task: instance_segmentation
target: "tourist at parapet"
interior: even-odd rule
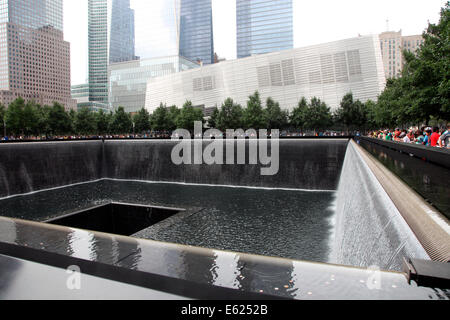
[[[440,136],[439,141],[439,145],[441,148],[445,148],[450,149],[450,123],[448,123],[447,126],[447,130]]]
[[[425,135],[424,133],[425,137],[423,143],[423,145],[427,146],[431,146],[431,136],[433,132],[433,129],[431,127],[427,127],[425,130]]]
[[[386,130],[385,133],[385,140],[389,141],[393,141],[393,135],[390,130]]]
[[[437,127],[433,128],[433,132],[430,137],[430,143],[431,147],[436,147],[438,146],[438,142],[440,137],[439,129],[440,128]]]

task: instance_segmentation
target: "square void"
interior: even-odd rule
[[[176,209],[119,203],[109,203],[79,211],[60,217],[46,221],[46,223],[68,227],[88,230],[120,235],[126,236],[130,236],[162,221],[180,212],[180,209]]]

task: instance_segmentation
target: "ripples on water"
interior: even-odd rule
[[[335,194],[331,192],[316,192],[236,188],[167,184],[158,184],[138,182],[112,181],[107,180],[98,182],[85,184],[47,191],[29,195],[1,200],[0,215],[36,221],[44,221],[53,217],[97,204],[111,201],[190,208],[194,207],[203,208],[199,212],[172,225],[151,234],[151,239],[161,241],[225,250],[311,261],[327,262],[329,253],[332,234],[333,201]]]

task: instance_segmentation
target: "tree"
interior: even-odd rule
[[[281,110],[279,103],[274,101],[273,99],[269,97],[266,102],[266,107],[264,110],[265,121],[267,125],[267,130],[277,129],[281,130],[285,129],[288,125],[288,116],[289,116],[288,112]]]
[[[22,115],[23,119],[22,118],[23,131],[25,135],[34,135],[38,133],[38,121],[37,106],[34,101],[30,101],[25,104]]]
[[[124,108],[123,107],[119,107],[115,112],[113,116],[112,121],[110,128],[113,134],[127,134],[131,132],[132,130],[132,120],[130,114],[125,112]]]
[[[24,124],[23,119],[23,113],[25,106],[25,102],[23,98],[19,97],[10,104],[6,112],[6,122],[8,130],[11,134],[17,135],[23,133]]]
[[[62,105],[56,102],[55,102],[49,111],[48,118],[49,128],[51,133],[55,135],[62,135],[70,133],[72,130],[72,122],[70,118],[68,113],[67,113]]]
[[[0,136],[3,136],[4,134],[5,129],[4,125],[6,112],[6,108],[1,104],[0,105]]]
[[[100,135],[104,135],[108,133],[112,117],[112,113],[105,113],[101,108],[95,115],[96,126],[97,128],[97,133]]]
[[[140,133],[145,132],[150,130],[150,116],[148,112],[145,108],[143,108],[134,116],[133,121],[135,124],[135,131]]]
[[[181,129],[185,129],[190,131],[193,132],[194,128],[194,122],[199,121],[203,123],[203,113],[201,109],[193,107],[191,101],[187,101],[183,106],[181,110],[180,114],[177,119],[177,127]]]
[[[169,112],[166,106],[161,103],[159,107],[155,109],[155,110],[150,117],[150,121],[152,129],[156,131],[164,131],[168,130],[169,122]]]
[[[294,108],[290,116],[290,122],[291,126],[302,131],[304,130],[306,121],[306,115],[308,111],[308,103],[305,97],[302,97],[302,98],[299,102],[297,107]]]
[[[76,128],[75,127],[77,112],[73,109],[71,109],[68,114],[69,114],[69,116],[71,123],[71,132],[76,132]]]
[[[49,122],[49,116],[51,108],[50,106],[43,106],[37,105],[36,113],[37,115],[37,130],[39,135],[46,135],[46,136],[50,134],[51,130]]]
[[[173,105],[168,108],[167,119],[167,126],[166,130],[170,131],[171,132],[177,129],[177,120],[181,113],[181,111],[177,106]]]
[[[372,130],[381,128],[380,127],[376,120],[376,108],[377,104],[373,101],[372,100],[368,100],[365,105],[366,112],[367,118],[367,129],[372,129]]]
[[[442,10],[440,22],[436,25],[430,23],[427,30],[423,35],[424,42],[418,50],[415,55],[407,51],[403,52],[405,64],[400,78],[388,80],[385,89],[379,98],[374,112],[376,121],[381,126],[388,127],[414,124],[418,124],[422,122],[429,123],[430,119],[450,120],[450,30],[450,1]]]
[[[409,74],[411,81],[409,89],[415,101],[415,108],[419,108],[425,111],[426,123],[432,116],[437,119],[450,120],[450,2],[447,2],[445,7],[441,11],[441,17],[438,24],[429,24],[427,31],[423,35],[424,43],[418,51],[416,57],[409,57],[407,62]]]
[[[218,123],[220,111],[219,110],[217,107],[215,107],[208,121],[208,126],[211,128],[218,128]]]
[[[241,105],[235,103],[231,98],[227,98],[221,107],[218,118],[218,122],[217,127],[223,131],[229,129],[241,129],[243,125],[242,119],[244,112]]]
[[[259,93],[257,90],[253,95],[250,96],[247,103],[247,107],[244,111],[243,120],[243,124],[246,129],[253,129],[257,130],[266,128],[266,122]]]
[[[354,101],[352,93],[347,93],[343,98],[341,102],[340,107],[335,114],[335,121],[344,125],[347,130],[361,129],[366,126],[367,118],[367,112],[365,106],[362,102],[358,100]]]
[[[309,105],[308,104],[307,112],[305,116],[305,128],[312,130],[322,130],[326,129],[330,127],[332,123],[332,117],[330,109],[326,104],[319,99],[313,96]]]
[[[94,113],[87,108],[83,108],[77,112],[74,125],[76,133],[82,135],[86,135],[93,134],[97,132],[97,126],[96,117]]]

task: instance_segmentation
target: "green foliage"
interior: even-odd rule
[[[71,133],[73,129],[72,128],[73,124],[68,113],[65,110],[63,106],[56,102],[55,102],[49,111],[48,117],[49,129],[50,132],[55,135],[63,135]]]
[[[323,130],[329,128],[332,124],[332,117],[330,109],[326,104],[319,99],[313,96],[310,103],[307,108],[307,111],[305,115],[305,128],[311,130]]]
[[[271,98],[269,97],[266,102],[266,107],[264,110],[265,121],[267,125],[267,130],[277,129],[282,130],[288,127],[289,115],[288,111],[282,111],[278,102],[276,102]]]
[[[97,133],[97,126],[96,115],[87,108],[82,108],[81,110],[76,113],[75,120],[74,124],[75,132],[80,135],[88,135]]]
[[[305,97],[302,97],[302,98],[298,104],[298,106],[294,108],[290,116],[290,121],[291,127],[293,127],[302,131],[304,130],[305,126],[306,119],[306,115],[308,111],[308,103]]]
[[[260,96],[258,90],[252,95],[250,96],[247,103],[247,107],[244,111],[243,118],[243,126],[247,129],[251,128],[256,130],[261,129],[266,129],[266,119],[263,110],[261,101]]]
[[[375,123],[382,127],[402,126],[410,124],[429,123],[430,119],[442,120],[446,121],[450,120],[450,2],[447,2],[446,7],[442,8],[440,21],[437,25],[429,24],[427,31],[423,34],[424,42],[415,55],[406,51],[403,53],[406,63],[400,78],[388,80],[385,90],[380,96],[375,108],[371,112]]]
[[[227,98],[223,104],[222,104],[218,118],[218,122],[217,127],[223,131],[229,129],[241,129],[243,126],[243,116],[244,112],[241,105],[235,103],[231,98]]]
[[[156,131],[164,131],[168,129],[169,125],[169,111],[166,106],[161,103],[159,107],[154,111],[150,117],[150,121],[152,129]]]
[[[211,128],[216,128],[218,127],[218,123],[220,112],[218,108],[216,107],[215,107],[212,114],[211,115],[209,120],[208,121],[208,126]]]
[[[352,93],[347,93],[343,98],[340,105],[340,108],[336,110],[334,117],[336,122],[343,125],[347,130],[351,130],[364,129],[367,125],[368,112],[365,104],[358,100],[354,101]]]
[[[141,133],[146,132],[150,130],[150,116],[148,112],[145,108],[143,108],[134,116],[133,121],[135,124],[135,132],[137,133]]]
[[[6,123],[8,132],[17,135],[22,134],[24,130],[23,111],[24,111],[25,103],[24,99],[20,97],[14,101],[10,104],[6,112]]]
[[[178,128],[187,130],[192,131],[194,130],[194,122],[199,121],[203,122],[203,113],[201,109],[193,107],[191,101],[187,101],[183,106],[179,115],[176,122]]]
[[[171,106],[168,108],[167,121],[167,129],[169,132],[173,131],[177,129],[177,121],[182,111],[175,106]]]
[[[104,135],[110,133],[109,128],[112,121],[113,115],[112,113],[106,113],[102,110],[101,110],[95,114],[95,120],[97,129],[97,133],[100,135]]]
[[[4,124],[6,112],[6,108],[1,104],[0,105],[0,136],[3,136],[4,134]]]
[[[112,121],[110,127],[111,132],[115,134],[127,134],[131,132],[132,132],[132,121],[130,113],[126,113],[123,107],[119,107],[115,112],[112,118]]]

